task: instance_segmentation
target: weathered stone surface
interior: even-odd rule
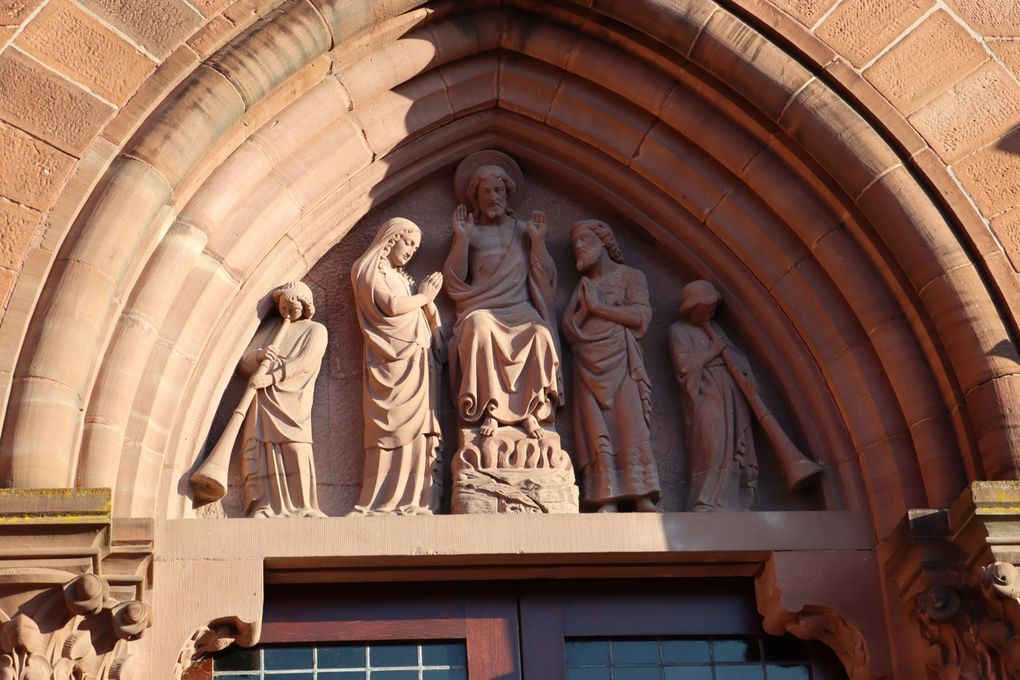
[[[991,227],[1002,246],[1014,270],[1020,273],[1020,208],[1016,208],[1001,215],[991,221]]]
[[[114,109],[72,83],[49,71],[16,49],[8,48],[0,55],[0,117],[72,155],[80,156],[95,133],[112,114]]]
[[[35,19],[29,24],[17,39],[16,43],[39,60],[88,87],[94,92],[116,104],[123,104],[133,93],[140,82],[150,74],[156,63],[69,0],[51,0]]]
[[[0,4],[0,27],[18,27],[44,0],[3,0]]]
[[[20,268],[21,262],[28,245],[33,237],[40,218],[40,213],[0,197],[0,267],[15,269]]]
[[[946,4],[974,29],[981,35],[987,37],[1020,37],[1020,4],[1011,1],[989,0],[945,0]]]
[[[182,0],[83,0],[82,4],[136,41],[146,49],[160,59],[165,57],[186,38],[203,23],[204,19],[192,6]]]
[[[878,90],[886,95],[902,113],[910,114],[987,59],[988,55],[979,42],[973,38],[966,28],[946,12],[938,11],[926,19],[865,71],[865,77],[873,83]]]
[[[0,123],[0,195],[14,200],[29,207],[41,210],[47,207],[62,184],[74,163],[74,158],[12,126]]]
[[[814,26],[839,0],[772,0],[774,4],[788,13],[809,28]]]
[[[934,0],[848,0],[838,6],[815,31],[818,36],[851,62],[854,66],[861,67],[876,55],[920,17],[934,4]]]
[[[993,217],[1006,210],[1020,205],[1020,128],[1017,128],[994,143],[972,155],[954,164],[953,168],[959,178],[973,198],[984,215]]]
[[[1020,84],[998,63],[989,61],[933,100],[910,117],[910,120],[945,162],[952,163],[966,154],[995,140],[1015,126],[1020,117]]]
[[[1020,41],[1014,40],[994,40],[987,43],[1018,79],[1020,77]]]

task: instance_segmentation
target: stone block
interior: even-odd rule
[[[986,51],[957,20],[944,11],[938,11],[927,18],[865,71],[864,76],[904,114],[908,115],[929,101],[949,85],[953,84],[988,58]]]
[[[1020,37],[1020,4],[1011,0],[945,0],[946,4],[962,19],[979,34],[985,37]]]
[[[184,0],[81,0],[84,6],[115,27],[161,60],[169,54],[204,22],[204,17]]]
[[[18,27],[44,0],[3,0],[0,4],[0,26],[5,26]]]
[[[4,268],[0,268],[0,321],[4,319],[8,301],[13,290],[17,276],[17,272]]]
[[[197,53],[200,59],[204,59],[213,54],[218,50],[239,32],[238,27],[223,16],[219,15],[213,17],[199,30],[190,37],[185,43]]]
[[[462,60],[441,67],[440,72],[447,85],[447,95],[456,116],[494,107],[498,99],[498,58],[494,53],[475,58]]]
[[[839,0],[771,0],[775,5],[809,28],[813,27]]]
[[[934,0],[848,0],[838,6],[816,29],[815,34],[859,69],[876,56],[935,4]]]
[[[0,118],[74,156],[80,156],[95,134],[114,112],[113,108],[74,84],[53,73],[15,48],[9,47],[0,54]]]
[[[1014,40],[996,40],[987,42],[988,46],[992,48],[996,54],[1013,73],[1018,78],[1020,78],[1020,41]]]
[[[499,107],[506,109],[535,120],[544,121],[562,77],[562,72],[558,69],[525,56],[512,53],[503,55],[500,68],[499,93]]]
[[[997,139],[1015,126],[1020,117],[1020,85],[1000,64],[989,60],[908,118],[945,162],[951,164],[971,152]]]
[[[61,187],[74,162],[74,158],[16,128],[0,123],[0,195],[37,210],[42,210],[49,206],[54,196]]]
[[[51,0],[16,40],[16,44],[39,60],[87,87],[95,93],[116,104],[120,105],[127,101],[141,82],[153,71],[156,65],[152,60],[70,0]]]
[[[991,227],[1007,256],[1014,270],[1020,273],[1020,206],[1000,215],[991,221]]]
[[[40,213],[0,197],[0,267],[18,270],[33,237],[41,217]]]
[[[648,2],[636,3],[629,0],[594,0],[588,3],[594,10],[608,15],[654,37],[681,54],[688,54],[702,29],[719,7],[716,3],[707,1],[693,2],[677,2],[673,0],[652,0]]]
[[[973,199],[982,213],[987,217],[993,217],[1003,212],[1020,205],[1020,126],[985,148],[954,164],[953,170]]]
[[[205,17],[210,19],[219,15],[221,11],[231,4],[233,0],[190,0],[189,4],[200,12]]]

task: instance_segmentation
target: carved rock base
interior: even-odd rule
[[[559,434],[546,428],[541,439],[532,438],[514,427],[500,427],[492,437],[482,437],[475,428],[461,428],[460,445],[452,461],[452,514],[502,513],[577,513],[579,509],[579,493],[572,463],[569,454],[561,448]]]

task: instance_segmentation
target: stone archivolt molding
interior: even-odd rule
[[[830,451],[829,465],[839,471],[897,462],[864,475],[890,480],[891,488],[868,498],[858,477],[845,475],[828,493],[834,506],[871,507],[882,536],[894,527],[913,497],[947,505],[968,478],[1011,476],[1017,452],[1007,405],[1017,392],[1013,344],[957,224],[946,221],[937,202],[911,175],[918,140],[893,142],[829,85],[816,54],[792,55],[728,9],[704,0],[673,8],[661,3],[611,3],[594,10],[572,3],[539,8],[512,2],[421,6],[420,2],[363,3],[293,0],[282,5],[190,73],[120,149],[68,232],[42,290],[46,300],[28,325],[15,371],[0,452],[0,471],[17,486],[95,485],[115,488],[117,515],[186,514],[189,504],[178,492],[245,340],[265,312],[258,301],[274,284],[300,276],[373,205],[472,151],[497,145],[521,159],[610,196],[626,217],[661,241],[682,267],[721,282],[741,322],[763,328],[760,352],[782,367],[783,392],[803,395],[802,422],[812,450]],[[588,110],[612,117],[612,125],[586,126],[580,114]],[[998,414],[996,418],[948,418],[947,413]],[[53,451],[81,451],[57,460]]]

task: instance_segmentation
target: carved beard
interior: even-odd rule
[[[484,208],[483,211],[484,215],[489,219],[495,219],[501,217],[505,214],[505,206],[502,202],[494,200],[489,202]]]
[[[586,272],[594,266],[598,262],[601,252],[597,250],[595,251],[581,251],[576,253],[578,271],[582,272]]]

